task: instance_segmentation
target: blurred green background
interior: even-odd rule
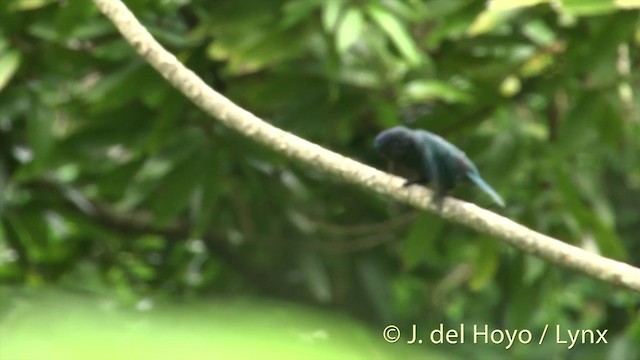
[[[5,0],[0,5],[0,283],[0,359],[175,358],[393,358],[640,359],[640,296],[525,255],[491,238],[344,183],[236,135],[203,114],[138,57],[91,1]],[[508,205],[498,212],[533,229],[612,258],[640,267],[640,2],[604,0],[421,0],[162,0],[130,0],[127,5],[159,41],[215,89],[272,124],[335,151],[381,169],[388,167],[372,147],[372,139],[384,128],[402,124],[439,133],[466,151]],[[528,329],[535,336],[532,344],[486,344],[442,345],[406,345],[413,323],[422,331],[479,324],[506,330]],[[606,329],[608,344],[578,344],[570,350],[550,335],[541,346],[536,343],[546,324],[569,330]],[[488,199],[471,186],[462,186],[453,195],[492,208]],[[381,330],[392,323],[401,329],[401,339],[392,345],[384,341]]]

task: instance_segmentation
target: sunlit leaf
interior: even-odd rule
[[[511,75],[504,79],[500,85],[500,91],[503,96],[507,97],[511,97],[515,95],[520,92],[521,88],[521,83],[519,78]]]
[[[11,80],[11,79],[17,71],[20,65],[21,60],[21,56],[19,52],[15,50],[10,51],[3,51],[0,55],[0,93]]]
[[[495,28],[504,23],[510,17],[510,13],[503,11],[484,11],[478,15],[468,29],[467,34],[472,37],[484,34],[491,31]]]
[[[623,9],[627,9],[640,8],[640,0],[613,0],[614,4],[617,8]]]
[[[329,32],[333,32],[336,28],[341,14],[342,8],[344,3],[343,0],[329,0],[324,2],[324,6],[322,10],[322,22],[325,30]]]
[[[363,29],[364,19],[362,12],[357,8],[349,8],[345,13],[342,19],[339,27],[336,33],[337,39],[337,49],[342,52],[348,49],[360,36],[362,29]]]
[[[547,3],[551,0],[488,0],[488,9],[493,11],[502,10],[508,10],[521,7],[525,7],[537,5],[543,3]]]
[[[557,36],[549,26],[545,22],[541,21],[530,21],[524,26],[523,30],[526,35],[538,44],[543,46],[547,46],[552,44],[556,40]]]
[[[435,80],[416,80],[406,84],[404,91],[405,96],[411,101],[440,100],[453,103],[464,102],[469,102],[473,99],[468,93],[445,83]]]
[[[554,58],[551,54],[547,53],[540,53],[530,58],[524,63],[522,65],[520,71],[522,75],[526,77],[538,75],[540,74],[553,64]]]
[[[372,5],[367,8],[369,15],[388,36],[400,52],[410,64],[417,65],[421,60],[421,55],[414,41],[401,21],[394,15],[383,8],[373,5]]]
[[[26,11],[38,9],[56,1],[57,0],[16,0],[10,3],[10,10]]]

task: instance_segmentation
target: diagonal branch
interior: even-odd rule
[[[509,219],[469,203],[450,198],[445,201],[439,213],[431,200],[431,191],[421,187],[402,188],[403,179],[382,172],[314,144],[269,124],[243,109],[212,89],[157,42],[120,0],[92,0],[114,24],[125,38],[146,61],[196,105],[228,127],[288,157],[310,165],[343,180],[418,208],[436,212],[445,219],[464,225],[497,238],[523,251],[551,262],[583,273],[595,278],[640,292],[640,270],[627,264],[609,259],[536,232]]]

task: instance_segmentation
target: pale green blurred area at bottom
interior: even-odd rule
[[[351,318],[342,318],[320,311],[292,304],[250,299],[215,300],[208,302],[156,305],[147,304],[139,307],[147,310],[132,310],[135,306],[125,308],[113,300],[97,299],[79,295],[57,294],[53,295],[15,294],[4,289],[0,298],[0,359],[247,359],[403,359],[407,358],[436,359],[452,359],[452,357],[420,347],[412,348],[406,345],[386,343],[382,337],[382,329],[377,334]]]

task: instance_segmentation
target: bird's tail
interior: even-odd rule
[[[496,193],[494,189],[489,185],[477,174],[469,173],[468,178],[482,190],[490,196],[494,201],[497,204],[501,207],[505,206],[504,202],[500,195]]]

